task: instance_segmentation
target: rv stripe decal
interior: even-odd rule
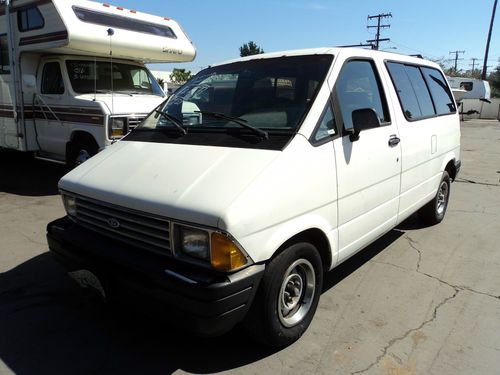
[[[22,38],[21,39],[19,45],[21,46],[44,43],[55,41],[64,40],[68,39],[68,34],[67,30],[63,30],[65,31],[61,31],[45,34]]]
[[[34,118],[40,120],[47,120],[78,123],[82,123],[96,125],[104,125],[104,114],[100,109],[92,108],[64,107],[50,107],[54,115],[47,109],[43,111],[39,107],[35,107],[35,111],[33,111],[33,107],[26,105],[24,119],[29,120]],[[13,106],[5,105],[0,105],[0,117],[5,118],[14,118]]]

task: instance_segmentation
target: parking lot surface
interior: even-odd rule
[[[204,373],[227,372],[241,374],[309,373],[336,374],[499,374],[500,368],[500,121],[475,121],[462,122],[462,171],[452,187],[451,200],[445,220],[437,226],[425,227],[413,216],[373,244],[328,274],[316,316],[306,334],[290,347],[277,351],[253,344],[240,327],[217,339],[202,339],[183,332],[166,320],[145,318],[138,312],[108,309],[92,294],[78,288],[49,255],[45,239],[45,227],[48,222],[65,214],[57,190],[57,181],[64,173],[64,168],[14,153],[0,151],[0,374],[105,374],[110,373],[131,374]]]

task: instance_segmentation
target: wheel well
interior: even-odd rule
[[[71,142],[75,142],[80,141],[84,143],[88,142],[95,145],[98,149],[98,144],[95,139],[92,135],[86,132],[82,131],[76,131],[72,133],[69,144]]]
[[[279,254],[287,248],[292,245],[299,242],[306,242],[310,243],[315,246],[318,250],[323,264],[323,270],[326,271],[330,268],[332,261],[332,257],[329,242],[324,232],[318,229],[314,228],[313,229],[309,229],[297,234],[285,242],[280,247],[273,256],[273,258]]]
[[[455,160],[454,159],[450,161],[449,161],[445,168],[445,171],[447,171],[452,181],[454,181],[456,177],[457,173],[455,164]]]

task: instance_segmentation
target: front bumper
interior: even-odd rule
[[[107,296],[138,305],[144,310],[162,314],[178,323],[184,323],[187,329],[206,336],[216,336],[228,331],[244,318],[254,298],[264,271],[265,265],[253,265],[233,274],[226,274],[205,270],[145,251],[106,237],[82,227],[66,217],[47,224],[47,238],[50,249],[56,260],[62,264],[69,271],[88,270],[97,276],[103,285]]]

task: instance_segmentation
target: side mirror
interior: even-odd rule
[[[378,116],[375,110],[371,108],[364,108],[352,111],[352,120],[353,128],[346,131],[350,136],[350,140],[353,142],[359,140],[359,135],[362,130],[364,130],[379,127],[380,123]]]
[[[35,75],[29,74],[24,74],[22,77],[23,91],[36,91],[36,79]]]

